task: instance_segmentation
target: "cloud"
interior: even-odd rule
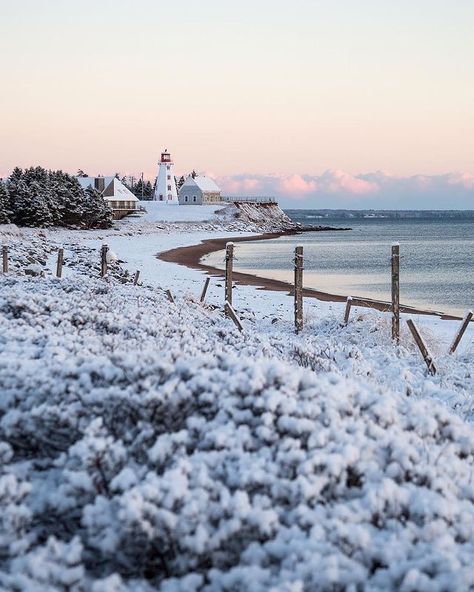
[[[384,171],[378,171],[354,175],[341,170],[329,170],[320,175],[294,174],[287,175],[277,174],[240,174],[216,178],[226,195],[275,195],[284,207],[335,208],[418,209],[474,209],[474,175],[467,172],[453,172],[437,175],[415,175],[406,177],[393,175]]]

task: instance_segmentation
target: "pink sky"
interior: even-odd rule
[[[291,5],[282,0],[241,1],[237,4],[215,1],[159,3],[152,0],[70,0],[18,0],[3,5],[0,23],[0,53],[2,57],[2,92],[0,96],[0,175],[6,176],[14,166],[40,165],[75,172],[79,167],[91,174],[120,172],[153,177],[160,151],[166,147],[173,153],[177,172],[212,170],[219,179],[246,174],[241,191],[256,192],[257,184],[252,175],[281,178],[278,188],[298,198],[317,194],[329,182],[351,195],[368,196],[376,194],[373,182],[361,177],[363,171],[390,170],[395,177],[436,176],[459,170],[468,177],[474,172],[474,79],[472,75],[474,4],[471,0],[457,0],[455,5],[439,0],[401,0],[396,3],[361,0],[344,2],[301,0]],[[327,171],[340,171],[324,181],[315,179]]]

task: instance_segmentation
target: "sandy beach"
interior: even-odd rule
[[[255,236],[238,236],[227,238],[214,238],[202,240],[199,244],[175,248],[158,253],[157,258],[165,262],[174,263],[198,270],[215,277],[224,277],[224,273],[221,269],[201,263],[203,257],[211,253],[225,249],[226,243],[231,242],[249,242],[262,241],[277,238],[284,235],[297,234],[294,230],[285,232],[265,233]],[[238,284],[256,287],[260,289],[286,293],[291,294],[293,288],[291,284],[284,281],[263,277],[253,274],[233,271],[233,281]],[[303,288],[303,296],[327,302],[346,302],[348,295],[343,296],[310,288]],[[401,312],[407,313],[436,316],[446,320],[456,320],[462,317],[437,311],[405,305],[400,305]],[[363,301],[365,306],[379,311],[386,312],[390,310],[391,303],[360,296],[351,295],[358,300]]]

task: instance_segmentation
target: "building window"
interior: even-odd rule
[[[168,191],[171,191],[171,185],[168,185]]]
[[[185,196],[185,202],[188,202],[188,196]]]
[[[163,201],[163,196],[161,193],[159,196],[159,200],[162,201]]]
[[[193,202],[196,202],[196,196],[193,196]]]
[[[167,165],[166,169],[167,167],[167,170],[170,170],[170,165]]]
[[[167,177],[168,181],[169,180],[171,179],[171,175],[168,174]]]
[[[168,199],[172,199],[172,195],[170,194],[168,194]]]

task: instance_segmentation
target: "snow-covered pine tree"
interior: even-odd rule
[[[36,181],[31,181],[28,185],[22,178],[20,181],[8,184],[8,189],[10,196],[10,201],[12,212],[11,217],[11,221],[21,226],[43,227],[52,225],[53,220],[49,206],[49,196],[46,187],[42,186]]]
[[[92,187],[90,185],[84,192],[85,197],[83,209],[83,219],[84,225],[88,228],[108,228],[112,226],[112,211],[103,197],[102,194]]]
[[[134,194],[138,199],[142,199],[142,189],[143,191],[143,198],[144,196],[144,189],[145,187],[143,182],[141,178],[140,178],[134,187]]]
[[[85,196],[76,178],[69,175],[61,171],[56,171],[51,173],[51,180],[52,192],[60,210],[60,224],[68,227],[83,226],[84,210]]]
[[[147,181],[145,185],[145,189],[144,196],[146,200],[151,200],[153,197],[153,186],[151,182],[149,181]]]
[[[181,188],[185,181],[185,177],[183,176],[181,176],[176,182],[176,177],[175,179],[178,192],[179,192],[180,188]]]
[[[0,224],[8,224],[10,221],[10,216],[9,197],[6,185],[3,181],[0,181]]]
[[[43,184],[39,181],[32,181],[28,187],[28,197],[26,201],[28,202],[28,210],[24,212],[25,218],[23,224],[27,226],[41,227],[45,227],[53,225],[53,216],[50,207],[51,197],[47,185]]]

